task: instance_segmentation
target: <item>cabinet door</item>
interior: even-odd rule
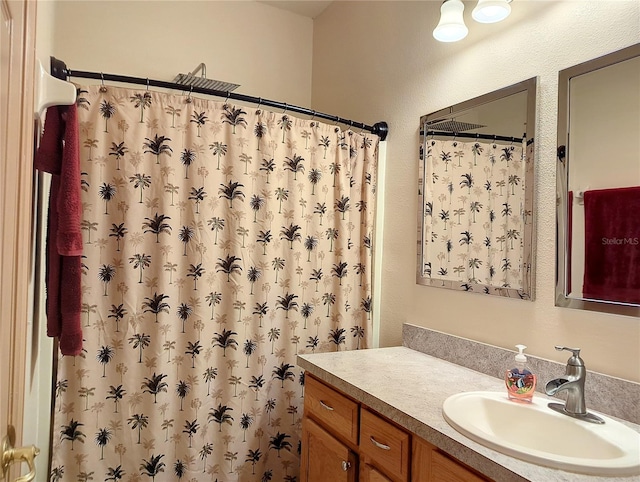
[[[312,420],[306,417],[303,419],[301,476],[301,482],[355,482],[357,473],[357,459],[355,453]]]
[[[431,460],[430,481],[439,482],[485,482],[487,479],[478,476],[470,470],[443,454],[438,450],[434,450],[432,454]]]
[[[479,474],[448,456],[443,453],[434,446],[423,440],[414,436],[413,441],[412,464],[412,482],[486,482],[491,480]]]
[[[366,463],[362,465],[362,469],[360,475],[361,476],[359,482],[392,482],[392,481],[376,469],[370,465]]]

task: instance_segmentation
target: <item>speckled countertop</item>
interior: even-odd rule
[[[392,347],[375,349],[330,353],[298,355],[298,365],[317,377],[357,400],[496,481],[502,482],[527,480],[536,482],[559,481],[619,482],[626,481],[640,481],[640,476],[626,477],[600,477],[583,475],[550,468],[526,462],[500,453],[480,445],[455,430],[444,420],[441,408],[445,399],[451,395],[464,391],[504,391],[504,384],[501,380],[405,347]],[[615,419],[639,432],[640,426],[622,420]],[[535,397],[545,397],[536,393]]]

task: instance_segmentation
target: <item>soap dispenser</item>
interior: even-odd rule
[[[515,357],[515,362],[513,367],[506,370],[505,377],[505,382],[509,399],[518,401],[531,402],[536,386],[537,377],[531,371],[527,364],[527,358],[523,352],[526,346],[522,345],[515,345],[519,352]]]

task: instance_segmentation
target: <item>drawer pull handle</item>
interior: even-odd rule
[[[326,404],[321,400],[319,402],[321,406],[325,409],[329,411],[334,411],[334,408]]]
[[[379,448],[383,450],[391,450],[391,447],[387,445],[377,442],[373,437],[374,436],[370,436],[370,440],[372,444]]]
[[[351,463],[347,461],[342,461],[342,468],[344,472],[348,471],[351,467]]]

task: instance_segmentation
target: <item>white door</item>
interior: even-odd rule
[[[33,148],[33,87],[35,52],[36,2],[32,0],[0,0],[0,247],[0,440],[9,432],[15,432],[15,447],[21,447],[24,410],[25,370],[29,313],[29,287],[32,258],[31,253],[32,186],[33,172],[32,166]],[[13,474],[8,474],[7,480],[14,480],[18,472],[16,464]]]

